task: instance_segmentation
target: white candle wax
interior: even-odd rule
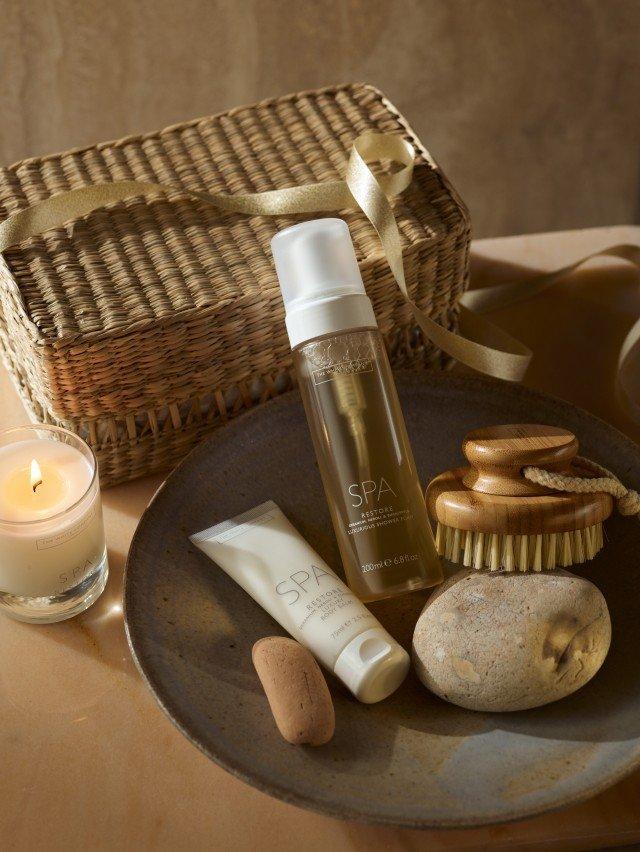
[[[0,447],[0,591],[14,595],[40,597],[58,595],[78,585],[103,559],[105,545],[99,489],[93,486],[94,466],[77,448],[61,441],[34,438],[16,441]]]

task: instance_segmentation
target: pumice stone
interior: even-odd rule
[[[606,601],[597,587],[587,580],[562,570],[540,573],[489,572],[463,570],[444,583],[429,599],[416,624],[413,641],[413,660],[416,673],[424,685],[445,700],[470,710],[499,712],[531,709],[560,699],[579,689],[595,675],[606,658],[611,638],[611,623]]]
[[[264,689],[277,726],[284,739],[293,744],[321,745],[329,741],[334,734],[335,722],[334,707],[328,687],[318,664],[309,650],[290,638],[273,636],[261,639],[253,645],[252,656],[254,666]]]

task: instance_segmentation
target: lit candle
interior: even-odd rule
[[[89,447],[76,436],[56,427],[35,426],[8,430],[0,435],[0,603],[10,615],[29,621],[54,621],[70,617],[90,605],[104,588],[107,574],[106,551],[96,461]]]

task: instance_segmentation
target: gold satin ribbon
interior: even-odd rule
[[[178,185],[129,180],[100,183],[59,193],[13,214],[0,224],[0,253],[27,239],[86,215],[98,208],[133,197],[177,194],[198,199],[222,211],[250,215],[292,215],[360,208],[376,231],[395,280],[425,337],[450,356],[475,370],[510,381],[522,380],[533,353],[524,345],[477,313],[529,298],[552,286],[592,258],[606,256],[621,258],[640,267],[640,246],[618,245],[590,255],[567,267],[529,280],[465,292],[460,301],[460,335],[448,330],[427,316],[409,296],[404,273],[400,233],[389,199],[401,194],[411,183],[416,154],[412,144],[397,134],[366,132],[353,142],[344,179],[257,193],[232,195],[194,191]],[[640,339],[640,319],[625,338],[618,363],[617,388],[620,401],[640,421],[640,380],[631,364]],[[376,177],[367,164],[387,160],[400,167],[397,171]]]
[[[588,255],[569,265],[549,273],[544,273],[521,282],[513,282],[466,292],[461,299],[462,308],[468,311],[470,316],[479,318],[475,312],[482,312],[496,309],[526,300],[550,288],[591,260],[601,257],[615,258],[628,262],[640,270],[640,246],[631,244],[618,244]],[[627,333],[622,343],[618,357],[615,385],[615,393],[619,404],[636,422],[640,424],[640,371],[638,367],[640,335],[640,317]]]

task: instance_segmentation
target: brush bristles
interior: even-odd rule
[[[568,567],[592,559],[604,545],[602,523],[571,532],[531,535],[516,535],[465,531],[437,523],[435,540],[438,553],[449,561],[479,570],[486,569],[493,571],[521,572],[551,570]]]

